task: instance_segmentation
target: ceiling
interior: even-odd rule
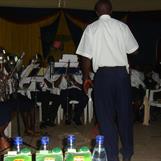
[[[161,10],[161,0],[112,0],[113,8],[114,11],[152,11]],[[62,0],[0,0],[0,6],[9,7],[22,7],[41,8],[57,8],[58,6],[58,1],[64,1]],[[64,0],[66,1],[64,6],[62,7],[65,8],[74,9],[93,10],[94,6],[94,5],[97,0]]]

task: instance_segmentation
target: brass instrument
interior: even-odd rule
[[[4,65],[6,61],[5,56],[5,52],[3,49],[0,53],[0,101],[2,101],[2,102],[8,99],[7,98],[9,88],[7,84],[7,73],[5,69]]]
[[[22,53],[21,57],[16,61],[18,62],[14,61],[16,62],[9,62],[12,60],[8,59],[7,61],[7,57],[5,53],[6,52],[0,52],[0,101],[4,102],[5,101],[9,99],[9,95],[10,95],[12,89],[12,92],[16,92],[15,91],[17,87],[16,83],[17,83],[14,79],[13,77],[16,71],[17,72],[19,70],[22,64],[22,58],[24,57],[24,53]],[[6,70],[8,69],[9,71]],[[12,67],[11,65],[12,63]],[[8,57],[9,59],[9,56]]]

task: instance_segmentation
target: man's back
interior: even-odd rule
[[[80,42],[77,52],[78,54],[84,52],[88,55],[93,59],[93,63],[94,71],[96,71],[98,67],[103,66],[128,66],[127,55],[125,54],[129,53],[129,54],[135,51],[138,47],[138,45],[127,25],[122,22],[110,17],[109,15],[101,15],[99,19],[88,26],[87,27],[82,37],[83,40],[86,36],[85,44]]]

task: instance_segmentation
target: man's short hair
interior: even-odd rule
[[[108,11],[110,13],[112,10],[112,4],[110,0],[98,0],[95,5],[95,8],[94,8],[96,12],[103,12],[101,10],[102,6],[105,6],[106,7],[106,11]]]

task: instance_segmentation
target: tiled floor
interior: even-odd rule
[[[153,121],[151,121],[149,126],[144,126],[140,123],[139,122],[135,123],[134,128],[134,135],[135,149],[135,153],[132,159],[132,161],[161,161],[161,114],[157,115],[157,120]],[[61,124],[54,127],[41,130],[41,135],[47,134],[50,138],[50,148],[58,146],[62,148],[63,148],[63,141],[65,137],[69,134],[75,134],[77,139],[77,146],[79,147],[84,145],[88,146],[92,149],[91,143],[92,139],[94,139],[98,131],[95,129],[93,121],[92,123],[88,123],[85,125],[80,126],[70,125],[65,125],[62,121]],[[21,135],[24,139],[24,141],[31,145],[36,146],[38,141],[40,137],[33,137],[25,136]],[[16,127],[15,127],[12,132],[13,136],[17,135]],[[23,130],[23,128],[20,129]]]

